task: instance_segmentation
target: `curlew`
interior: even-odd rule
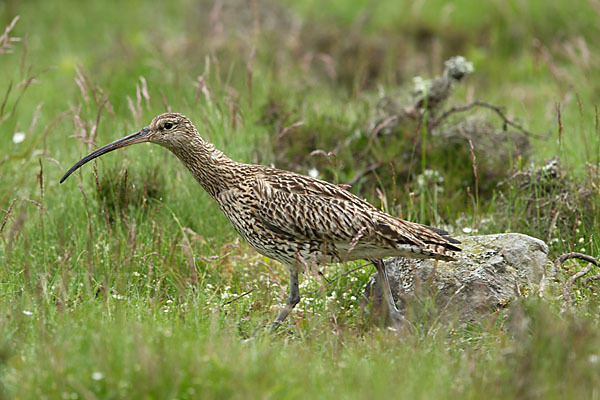
[[[339,186],[314,178],[266,166],[240,163],[231,159],[202,137],[187,116],[176,113],[165,113],[154,118],[150,125],[137,132],[99,148],[83,158],[67,171],[60,181],[64,182],[73,172],[90,160],[117,149],[138,143],[151,142],[165,147],[177,156],[214,200],[235,229],[256,251],[281,263],[288,269],[290,277],[288,300],[275,319],[274,326],[280,325],[300,300],[298,274],[306,264],[323,264],[361,259],[372,261],[376,267],[390,314],[394,322],[401,324],[404,320],[401,312],[396,308],[382,258],[394,256],[434,259],[448,261],[454,260],[453,252],[460,251],[457,240],[450,237],[446,231],[402,220],[385,213]]]

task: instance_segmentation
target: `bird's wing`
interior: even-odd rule
[[[373,206],[338,186],[322,181],[299,175],[287,173],[267,173],[258,175],[253,185],[257,201],[254,216],[262,222],[266,228],[276,233],[302,240],[312,240],[332,242],[348,242],[357,236],[363,227],[373,231],[373,222],[369,217],[369,211],[377,211]]]
[[[369,242],[383,247],[399,249],[408,247],[433,248],[443,251],[440,247],[453,251],[461,251],[458,247],[451,245],[453,239],[446,237],[447,232],[396,218],[382,212],[372,205],[339,186],[323,181],[304,176],[276,170],[266,170],[265,173],[257,175],[253,188],[256,192],[257,206],[254,213],[256,218],[262,222],[266,228],[276,233],[298,239],[313,240],[335,243],[356,241]]]

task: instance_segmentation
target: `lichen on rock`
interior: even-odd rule
[[[428,259],[389,258],[385,262],[393,294],[399,309],[409,310],[425,303],[430,304],[443,319],[472,322],[485,315],[505,306],[518,296],[539,292],[539,288],[543,281],[553,275],[552,266],[548,259],[548,246],[541,240],[520,233],[507,233],[490,235],[457,237],[461,242],[462,252],[458,254],[456,261],[444,262]],[[368,308],[372,318],[376,318],[385,309],[378,281],[373,277],[365,289],[365,300],[363,309]]]

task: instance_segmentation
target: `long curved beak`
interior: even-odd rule
[[[132,145],[138,143],[147,142],[149,141],[150,127],[146,127],[141,130],[125,137],[103,146],[97,149],[80,160],[67,171],[59,182],[62,183],[76,170],[91,160],[114,150]]]

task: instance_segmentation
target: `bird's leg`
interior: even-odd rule
[[[380,259],[376,260],[373,260],[373,265],[374,264],[377,270],[379,279],[385,299],[387,303],[389,315],[393,323],[394,327],[400,328],[405,326],[410,325],[404,316],[402,312],[398,310],[394,301],[387,273],[384,262]]]
[[[298,271],[294,268],[290,268],[290,294],[286,303],[284,307],[280,312],[276,318],[273,324],[273,328],[277,328],[280,324],[280,323],[284,321],[288,315],[297,304],[300,300],[299,284],[298,279]]]

